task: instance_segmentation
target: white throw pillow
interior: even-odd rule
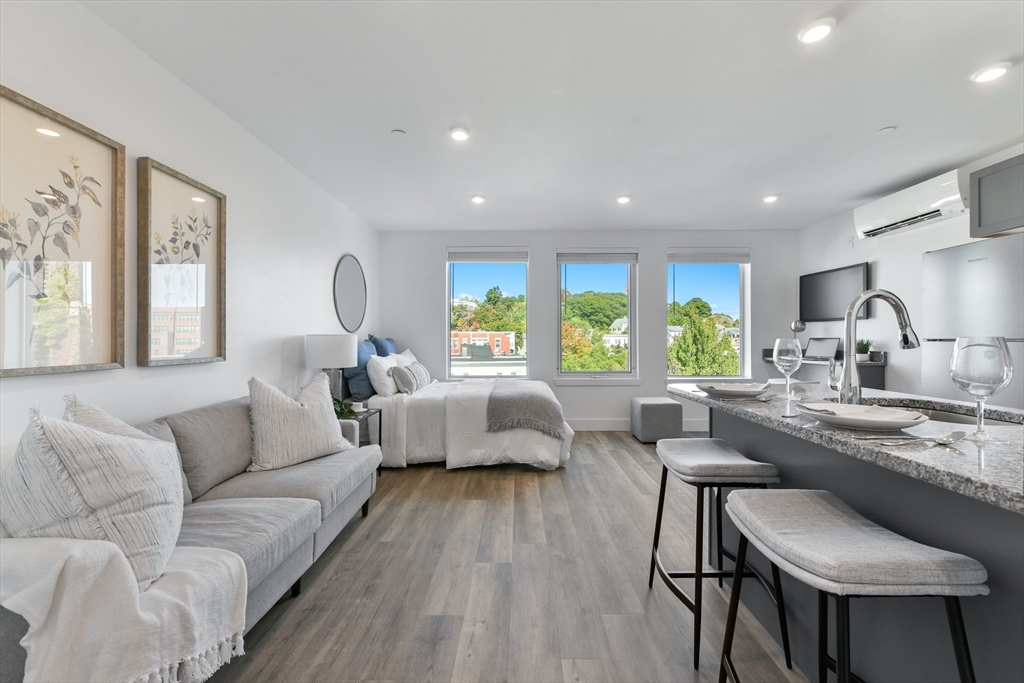
[[[90,427],[43,416],[33,409],[29,425],[19,443],[15,458],[0,476],[0,512],[6,529],[13,537],[56,537],[111,541],[125,554],[142,592],[162,574],[176,543],[182,520],[183,498],[177,452],[174,444],[144,436],[134,437],[124,430],[125,424],[108,415],[109,421],[93,414]]]
[[[327,375],[320,372],[293,400],[275,387],[255,377],[249,381],[252,430],[252,463],[246,470],[255,471],[278,469],[354,448],[342,435],[341,428],[335,413]]]
[[[398,390],[405,394],[412,394],[430,385],[431,381],[429,374],[425,367],[417,361],[407,366],[399,366],[389,369],[389,373],[396,383]]]
[[[412,349],[407,349],[396,356],[398,366],[405,367],[417,362],[417,359],[411,350]]]
[[[394,380],[390,375],[388,371],[399,364],[397,356],[401,354],[394,354],[385,357],[377,356],[372,356],[367,363],[367,373],[371,383],[375,391],[378,395],[386,397],[399,393],[399,389]]]

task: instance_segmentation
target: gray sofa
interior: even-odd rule
[[[297,596],[302,576],[360,510],[367,515],[369,500],[376,487],[376,471],[382,460],[379,446],[373,445],[345,451],[277,470],[245,472],[251,461],[252,439],[248,396],[164,417],[136,428],[177,445],[181,459],[185,506],[177,546],[217,547],[235,552],[245,561],[247,573],[246,633],[287,592]],[[26,654],[19,643],[29,626],[21,616],[0,607],[0,681],[22,681]],[[342,421],[343,436],[358,445],[358,422]]]

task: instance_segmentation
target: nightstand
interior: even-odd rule
[[[367,420],[375,415],[381,415],[383,409],[367,409],[356,413],[356,417],[354,418],[360,425]],[[382,444],[382,415],[378,421],[378,445]],[[363,445],[360,439],[359,446]],[[369,438],[369,426],[368,428],[368,440]]]

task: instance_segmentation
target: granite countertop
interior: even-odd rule
[[[674,398],[690,400],[817,444],[848,455],[1024,515],[1024,410],[990,407],[986,409],[986,417],[1016,423],[1012,425],[986,425],[986,431],[1000,442],[981,445],[965,440],[946,447],[925,443],[886,447],[875,441],[853,439],[870,433],[826,425],[806,416],[784,418],[785,400],[778,395],[779,387],[773,385],[774,399],[769,402],[714,399],[699,391],[694,384],[670,384],[667,391]],[[974,404],[863,388],[863,403],[927,408],[973,416]],[[937,436],[957,430],[974,432],[973,424],[955,424],[931,420],[923,424],[903,430],[904,435]],[[822,402],[835,399],[836,393],[823,385],[804,385],[794,387],[802,402]]]

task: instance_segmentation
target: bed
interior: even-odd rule
[[[522,462],[548,471],[564,466],[568,460],[574,431],[563,421],[561,439],[532,429],[518,428],[494,432],[487,431],[487,407],[495,379],[468,379],[457,382],[436,382],[412,394],[376,395],[367,400],[368,407],[382,409],[383,419],[380,440],[384,467],[405,467],[410,464],[444,461],[449,469],[472,466]],[[532,380],[515,380],[516,384],[534,382],[536,390],[551,392],[545,383]],[[377,429],[369,429],[372,443],[377,443]]]

